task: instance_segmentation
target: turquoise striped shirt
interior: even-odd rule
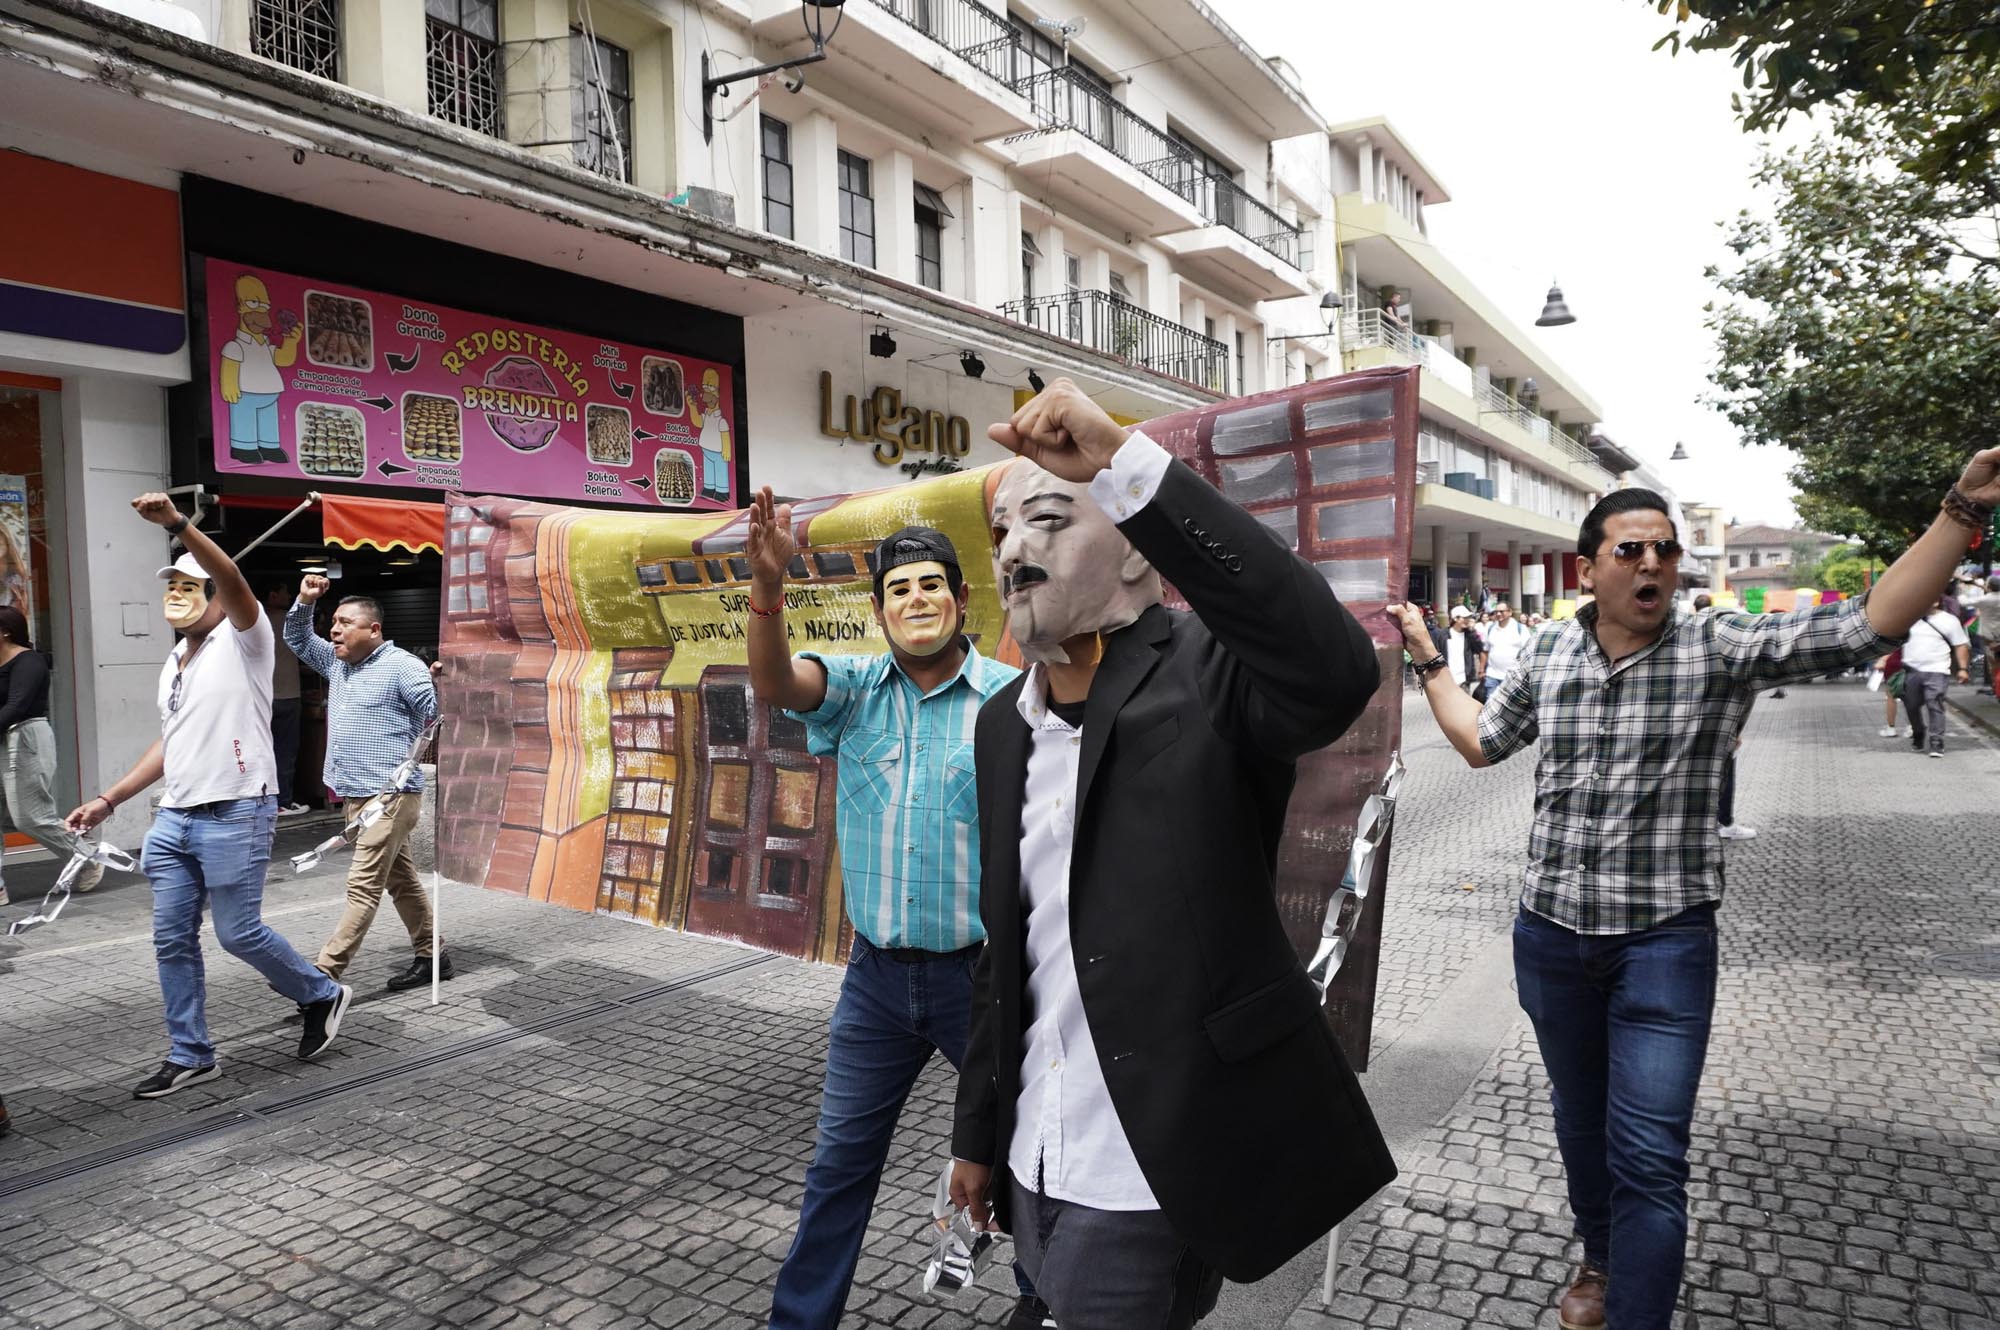
[[[814,711],[788,713],[806,726],[810,753],[836,756],[838,805],[836,823],[846,908],[856,931],[876,946],[952,952],[985,939],[979,915],[979,846],[973,745],[976,714],[985,699],[1014,679],[1020,671],[969,650],[958,675],[923,694],[887,653],[874,656],[800,654],[821,664],[828,675],[826,700]]]

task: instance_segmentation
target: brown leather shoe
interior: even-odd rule
[[[1608,1277],[1605,1271],[1585,1262],[1579,1266],[1570,1286],[1561,1297],[1558,1308],[1559,1323],[1563,1330],[1602,1330],[1605,1326],[1605,1297]]]

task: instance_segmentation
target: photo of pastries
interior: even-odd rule
[[[309,475],[350,478],[362,476],[366,466],[365,422],[358,408],[318,403],[301,403],[297,409],[295,420],[297,461],[301,470]]]
[[[656,414],[678,417],[685,413],[685,385],[683,368],[678,361],[648,356],[642,359],[642,399],[645,409]]]
[[[630,416],[626,409],[590,403],[586,408],[587,452],[589,462],[604,465],[627,466],[633,461],[633,442]]]
[[[327,367],[367,371],[373,369],[372,323],[370,309],[365,302],[318,291],[308,291],[306,297],[306,344],[309,361]]]
[[[412,460],[457,463],[462,459],[463,445],[460,409],[456,401],[448,397],[412,392],[404,395],[402,405],[402,442],[404,455]]]
[[[695,497],[695,472],[692,459],[684,453],[674,449],[664,449],[656,455],[654,485],[656,498],[663,504],[676,505],[693,504]]]

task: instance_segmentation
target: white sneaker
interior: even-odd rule
[[[278,809],[278,816],[283,817],[297,816],[309,812],[310,808],[306,804],[296,802]]]
[[[1739,824],[1718,826],[1718,835],[1723,839],[1744,840],[1755,838],[1758,834],[1755,829]]]
[[[1878,732],[1878,737],[1885,738],[1893,738],[1900,737],[1901,732],[1899,728],[1894,726],[1884,726]]]

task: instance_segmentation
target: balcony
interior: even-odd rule
[[[1225,344],[1144,310],[1104,291],[1077,290],[1003,304],[1000,313],[1038,330],[1123,359],[1136,366],[1218,393],[1227,391],[1230,353]]]
[[[1230,179],[1206,175],[1195,182],[1196,204],[1211,224],[1195,230],[1161,236],[1160,243],[1181,261],[1181,266],[1198,281],[1222,293],[1251,301],[1285,299],[1309,294],[1312,288],[1298,266],[1299,230]]]
[[[815,84],[838,85],[843,99],[876,106],[891,115],[975,141],[1018,133],[1033,127],[1037,120],[1017,88],[1027,67],[1016,32],[1004,16],[971,0],[858,0],[846,5],[834,47],[839,58],[813,67],[810,76]],[[786,59],[809,49],[796,0],[751,0],[752,31]]]

